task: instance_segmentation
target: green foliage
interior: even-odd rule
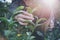
[[[4,29],[4,34],[8,40],[32,40],[36,37],[32,36],[32,34],[34,31],[35,27],[37,27],[39,25],[37,24],[41,25],[37,22],[38,23],[35,23],[31,21],[25,21],[29,23],[27,26],[23,26],[19,24],[19,23],[14,20],[14,16],[18,14],[18,12],[18,11],[22,11],[20,10],[24,9],[24,6],[19,6],[14,12],[12,16],[11,15],[10,19],[4,17],[0,17],[0,20],[6,23],[4,24],[7,24],[7,29]],[[19,12],[19,13],[23,13],[21,12]],[[31,13],[31,10],[30,11]],[[15,13],[15,11],[16,11],[16,12]],[[29,12],[29,11],[28,10],[28,12]],[[38,22],[38,19],[37,20]]]
[[[33,12],[32,8],[28,7],[26,8],[28,13],[33,13]]]
[[[3,3],[0,1],[0,17],[6,17],[8,13],[10,13],[8,9],[9,4],[7,2]]]
[[[20,11],[18,10],[23,10],[24,8],[24,6],[20,6],[15,10]]]
[[[0,26],[1,24],[0,29],[0,34],[2,30],[3,31],[5,36],[8,40],[34,40],[35,36],[32,36],[32,34],[34,31],[36,27],[43,25],[42,23],[46,21],[47,19],[46,18],[42,18],[38,19],[38,17],[34,17],[36,18],[36,21],[34,22],[26,20],[25,22],[27,22],[29,24],[25,26],[20,25],[15,19],[14,21],[14,16],[16,16],[18,14],[23,13],[21,12],[24,8],[24,6],[20,6],[17,8],[16,9],[13,14],[10,18],[9,20],[6,16],[7,13],[10,13],[8,9],[8,6],[6,7],[3,6],[8,4],[0,3],[1,4],[0,8],[0,12],[2,16],[3,13],[3,18],[1,15],[0,20]],[[60,30],[58,27],[58,25],[56,29],[56,26],[51,32],[50,29],[47,31],[45,37],[44,35],[44,40],[55,40],[60,39],[60,34],[59,30]],[[33,10],[29,7],[28,6],[27,10],[29,13],[33,13]],[[42,35],[42,33],[39,33],[39,35]],[[5,14],[4,15],[4,13],[5,13]]]

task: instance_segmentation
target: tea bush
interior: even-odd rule
[[[42,21],[46,21],[48,19],[44,18],[38,19],[38,17],[36,17],[36,21],[35,22],[26,20],[25,22],[27,22],[29,24],[25,26],[20,25],[14,18],[15,15],[22,13],[21,11],[24,9],[24,6],[20,6],[16,8],[16,11],[15,9],[12,16],[8,18],[9,14],[11,13],[8,9],[9,6],[8,3],[4,3],[0,2],[1,6],[0,4],[0,35],[2,35],[6,37],[7,39],[8,40],[35,40],[35,36],[32,35],[33,31],[34,33],[35,28],[42,25],[40,22]],[[59,33],[60,29],[60,23],[59,25],[58,21],[55,22],[55,28],[54,26],[53,30],[50,29],[50,27],[44,36],[44,40],[60,40],[60,31]],[[34,11],[29,7],[28,6],[27,10],[30,14],[31,13]],[[38,34],[41,35],[41,33]],[[7,16],[7,14],[8,14],[8,15]]]

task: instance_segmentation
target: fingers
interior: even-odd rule
[[[25,15],[28,16],[33,17],[33,15],[28,13],[29,12],[24,11],[19,11],[16,13],[21,13],[21,12]]]
[[[19,22],[19,24],[24,25],[28,25],[28,23]]]
[[[19,24],[23,25],[27,25],[28,23],[24,21],[27,21],[27,20],[20,18],[19,18],[16,20],[20,23]],[[33,20],[28,20],[28,21],[32,21]],[[24,24],[24,22],[25,22],[25,23]]]
[[[19,11],[20,13],[23,12],[22,14],[19,14],[15,16],[15,18],[19,23],[19,24],[23,25],[27,25],[28,23],[24,21],[28,21],[26,20],[30,21],[34,20],[34,19],[33,15],[28,13],[28,12],[23,11]]]
[[[18,15],[14,18],[18,19],[16,18],[21,18],[29,20],[34,20],[34,18],[32,17],[21,14]]]
[[[33,17],[33,15],[28,13],[29,12],[25,12],[24,10],[23,14],[27,16]]]
[[[20,18],[19,19],[18,17],[17,22],[19,22],[19,24],[23,25],[27,25],[29,23],[25,23],[23,22],[27,20]]]
[[[18,18],[17,21],[20,22],[18,21],[22,22],[26,21],[26,20],[22,18]]]

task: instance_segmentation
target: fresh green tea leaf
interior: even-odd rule
[[[18,10],[18,11],[24,9],[24,6],[20,6],[15,9]]]

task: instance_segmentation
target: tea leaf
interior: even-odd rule
[[[26,7],[28,13],[32,13],[32,8],[28,7]]]
[[[39,22],[47,20],[46,18],[41,18],[36,21],[37,25]]]
[[[24,6],[20,6],[16,8],[17,11],[25,9],[24,8]]]

